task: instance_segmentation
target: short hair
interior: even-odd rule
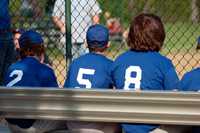
[[[107,45],[102,47],[94,46],[88,46],[89,52],[103,52],[107,49]]]
[[[45,53],[45,50],[44,45],[28,45],[24,47],[19,49],[20,57],[22,59],[27,57],[28,56],[38,56],[38,57]]]
[[[159,52],[162,47],[165,39],[165,32],[163,24],[161,20],[158,16],[151,14],[147,14],[143,13],[137,16],[132,20],[128,36],[128,46],[129,46],[131,50],[138,51],[146,51],[144,52],[151,51],[155,51]]]

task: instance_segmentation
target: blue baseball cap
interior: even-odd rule
[[[200,46],[200,35],[197,40],[197,42]]]
[[[19,39],[19,44],[21,49],[22,48],[29,45],[30,46],[38,45],[42,45],[44,41],[43,40],[41,34],[33,30],[29,30],[25,32],[24,32]]]
[[[109,40],[109,31],[105,26],[98,24],[90,26],[87,32],[86,37],[88,46],[91,47],[89,46],[103,47],[107,45]]]

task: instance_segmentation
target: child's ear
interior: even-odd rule
[[[109,41],[106,46],[106,48],[109,48],[111,44]]]
[[[43,52],[39,57],[39,59],[40,63],[44,63],[44,59],[45,57]]]
[[[85,47],[88,48],[88,45],[86,41],[85,43]]]

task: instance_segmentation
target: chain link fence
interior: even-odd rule
[[[122,0],[113,0],[115,1],[107,0],[63,0],[10,0],[10,11],[12,18],[12,28],[29,29],[35,29],[44,35],[45,40],[45,44],[47,48],[47,58],[54,69],[58,78],[59,84],[63,86],[69,62],[71,57],[75,58],[87,51],[84,44],[86,29],[87,31],[88,26],[99,21],[110,29],[110,35],[111,47],[106,52],[107,56],[112,59],[115,59],[119,54],[128,49],[126,45],[126,39],[128,32],[129,23],[133,17],[142,12],[153,13],[161,17],[164,23],[167,35],[164,46],[161,52],[164,55],[168,56],[173,62],[180,77],[187,71],[199,66],[200,53],[196,49],[197,43],[197,39],[200,34],[199,20],[200,16],[200,1],[196,0]],[[57,23],[60,19],[63,23]],[[73,33],[70,36],[69,32]],[[71,22],[71,28],[69,27]],[[70,10],[71,12],[71,18],[70,15]]]

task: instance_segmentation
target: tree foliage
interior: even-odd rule
[[[154,13],[161,17],[162,17],[163,21],[168,22],[176,22],[176,21],[180,22],[180,21],[184,22],[191,21],[191,17],[190,17],[192,12],[191,5],[191,0],[111,0],[99,0],[99,2],[102,8],[104,13],[106,12],[110,12],[113,18],[114,17],[118,17],[125,23],[129,22],[132,17],[142,12],[145,12]]]

